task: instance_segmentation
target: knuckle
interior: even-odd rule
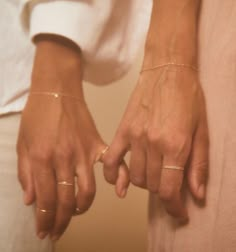
[[[110,155],[105,155],[104,158],[104,163],[105,167],[109,168],[114,167],[118,166],[117,165],[117,161],[115,157],[116,156]]]
[[[176,192],[174,188],[169,186],[164,187],[166,188],[160,188],[159,192],[159,196],[161,200],[167,201],[171,201],[175,199],[176,195]]]
[[[131,139],[136,140],[140,140],[144,135],[144,131],[142,127],[138,126],[132,126],[130,129],[130,133]]]
[[[160,132],[159,134],[157,130],[158,129],[150,128],[147,131],[147,140],[149,144],[154,145],[156,146],[161,140]]]
[[[132,174],[130,174],[130,180],[133,185],[140,187],[144,187],[145,185],[145,179],[141,176],[136,175]]]
[[[115,174],[108,172],[110,173],[105,172],[104,176],[106,180],[109,184],[115,184],[116,182],[116,175]]]
[[[73,150],[71,146],[66,146],[58,145],[58,147],[56,147],[55,152],[54,152],[57,159],[64,160],[70,159],[71,158],[73,154]]]
[[[184,133],[176,133],[174,136],[173,134],[171,135],[169,134],[168,136],[164,138],[164,146],[166,151],[171,154],[177,154],[175,153],[185,152],[189,150],[191,145],[191,137]]]
[[[29,150],[29,157],[33,160],[42,162],[46,162],[50,160],[52,157],[52,151],[51,149],[46,147],[47,148],[35,147],[31,147]]]

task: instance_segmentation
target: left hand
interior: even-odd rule
[[[181,196],[181,190],[184,174],[187,171],[189,187],[193,195],[198,199],[204,199],[206,191],[206,187],[208,166],[208,131],[203,91],[199,82],[197,72],[189,68],[174,66],[167,66],[161,68],[146,72],[141,73],[138,83],[130,99],[126,110],[109,150],[104,157],[104,172],[106,180],[114,185],[117,179],[117,173],[119,164],[128,150],[131,150],[130,166],[130,179],[133,184],[139,187],[146,188],[151,192],[158,193],[165,206],[166,210],[173,216],[183,219],[187,219],[187,211],[183,203]],[[164,165],[178,166],[183,167],[185,171],[167,169],[163,169]]]

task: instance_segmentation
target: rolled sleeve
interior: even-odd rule
[[[152,0],[149,0],[149,4],[145,4],[143,0],[105,0],[101,1],[81,0],[22,0],[21,13],[21,19],[24,30],[27,31],[32,39],[38,34],[46,33],[50,34],[54,34],[66,37],[75,43],[81,48],[84,61],[84,79],[95,84],[105,84],[120,78],[125,73],[126,73],[133,62],[140,45],[144,39],[147,30],[150,17],[151,3]]]

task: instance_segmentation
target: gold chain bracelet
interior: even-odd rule
[[[68,94],[66,94],[58,92],[39,92],[33,91],[28,93],[30,94],[28,95],[44,95],[53,96],[55,98],[63,97],[67,97],[72,98],[78,101],[81,101],[81,98]]]
[[[176,66],[189,68],[195,71],[198,71],[198,68],[194,66],[187,64],[177,63],[171,62],[166,63],[162,64],[147,68],[142,69],[140,72],[141,73],[147,71],[153,70],[167,66],[171,65]]]

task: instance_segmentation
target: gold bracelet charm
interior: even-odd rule
[[[33,91],[28,93],[30,94],[28,95],[44,95],[53,96],[55,98],[63,97],[67,97],[72,98],[78,101],[81,101],[81,98],[68,94],[66,94],[58,92],[40,92]]]

